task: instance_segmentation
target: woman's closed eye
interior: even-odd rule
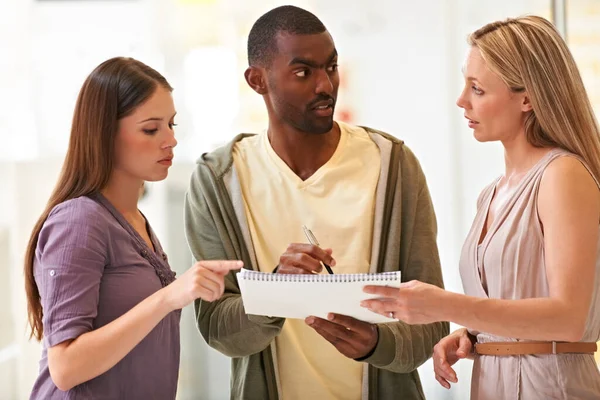
[[[156,133],[158,130],[158,128],[156,128],[150,129],[147,128],[143,129],[143,132],[148,135],[152,135]]]
[[[146,128],[142,129],[145,134],[150,135],[154,135],[160,129],[157,127],[153,128]],[[173,130],[176,125],[177,127],[177,124],[175,123],[169,123],[168,125],[168,129]]]

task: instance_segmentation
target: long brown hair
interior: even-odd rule
[[[525,123],[525,132],[528,142],[537,147],[559,147],[578,155],[586,161],[596,179],[600,180],[600,134],[598,124],[578,69],[573,57],[566,44],[554,26],[544,18],[533,16],[528,16],[490,23],[471,34],[468,40],[469,44],[479,49],[489,68],[498,75],[513,92],[521,92],[526,91],[531,101],[533,110],[527,117]]]
[[[34,278],[34,260],[40,232],[49,214],[55,206],[67,200],[92,194],[103,189],[109,181],[113,167],[115,137],[118,129],[118,121],[131,113],[151,96],[159,85],[171,91],[171,86],[161,74],[141,62],[131,58],[118,57],[107,60],[94,69],[85,81],[79,93],[74,112],[68,148],[59,178],[44,210],[33,229],[26,250],[24,270],[27,301],[28,320],[31,329],[30,336],[40,341],[43,335],[43,313],[39,291]]]

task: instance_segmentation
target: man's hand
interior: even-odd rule
[[[284,274],[306,274],[319,273],[323,269],[321,262],[335,267],[335,260],[331,257],[332,249],[323,249],[314,245],[302,243],[293,243],[289,245],[284,254],[281,255],[277,269],[277,273]]]
[[[378,329],[376,325],[361,321],[347,316],[336,314],[328,314],[328,320],[312,316],[306,318],[305,322],[334,346],[341,353],[349,358],[355,359],[364,357],[374,349],[378,341]]]

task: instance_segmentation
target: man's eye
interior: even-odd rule
[[[299,77],[304,77],[308,76],[308,71],[306,70],[302,70],[295,73],[295,75]]]

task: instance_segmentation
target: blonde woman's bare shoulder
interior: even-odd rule
[[[598,192],[598,186],[589,169],[577,157],[566,155],[564,156],[558,157],[549,163],[543,174],[541,185],[556,187],[558,190],[564,185],[588,186]]]
[[[544,172],[540,183],[538,205],[541,217],[546,213],[551,213],[566,207],[581,207],[582,211],[587,210],[588,212],[597,214],[600,209],[600,190],[590,171],[586,167],[579,159],[573,156],[561,156],[550,162]]]

